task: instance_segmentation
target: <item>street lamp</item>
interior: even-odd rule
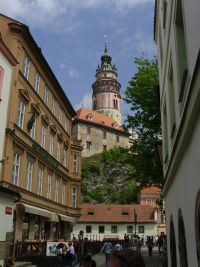
[[[135,210],[135,207],[134,210],[134,218],[135,230],[135,234],[136,236],[136,232],[137,220],[137,216],[138,216]]]

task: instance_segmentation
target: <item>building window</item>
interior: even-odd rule
[[[37,93],[39,93],[40,81],[40,75],[37,71],[35,75],[34,88]]]
[[[176,121],[175,114],[176,116],[175,110],[174,93],[173,76],[173,74],[172,63],[169,70],[168,85],[168,92],[169,100],[168,98],[169,112],[169,118],[170,130],[169,128],[170,134],[170,138],[172,139],[174,135],[176,127]]]
[[[60,161],[60,143],[61,142],[57,141],[56,152],[56,157],[57,161],[61,162]]]
[[[65,148],[63,151],[63,163],[64,167],[67,167],[67,152]]]
[[[43,181],[44,170],[41,168],[39,168],[38,179],[38,195],[42,196]]]
[[[171,216],[170,223],[170,250],[171,266],[172,266],[176,267],[177,265],[176,250],[176,245],[175,234],[174,225],[172,217]]]
[[[103,149],[104,151],[107,150],[107,146],[105,145],[103,145]]]
[[[87,127],[87,134],[90,135],[91,133],[91,127]]]
[[[42,123],[41,128],[40,141],[40,145],[44,148],[45,148],[45,144],[46,130],[46,125]]]
[[[67,131],[67,121],[66,120],[64,126],[66,133]]]
[[[145,231],[144,226],[139,226],[138,230],[139,228],[139,233],[144,233],[144,229]]]
[[[49,142],[49,154],[53,155],[54,143],[54,135],[51,131],[50,133]]]
[[[25,78],[28,80],[30,65],[30,59],[26,56],[25,55],[23,66],[22,72]]]
[[[152,200],[151,199],[147,199],[146,201],[146,205],[152,205]]]
[[[180,266],[186,267],[188,266],[187,251],[186,241],[185,230],[183,218],[181,210],[179,208],[178,217],[178,232],[179,248],[179,254],[180,262]]]
[[[56,177],[55,184],[55,202],[58,202],[59,198],[59,181]]]
[[[22,225],[22,240],[26,240],[29,239],[30,221],[30,215],[29,213],[25,213],[22,219],[23,219],[22,223],[21,227]]]
[[[183,9],[182,0],[177,0],[176,12],[175,17],[175,25],[176,45],[176,49],[178,60],[178,74],[180,83],[179,96],[179,101],[182,101],[182,98],[186,80],[187,78],[188,73],[187,68],[187,61],[186,44],[185,31],[184,26],[184,22]]]
[[[73,186],[75,187],[72,187],[72,207],[75,208],[77,207],[77,187]]]
[[[167,119],[168,121],[167,115],[166,104],[164,105],[163,114],[163,133],[162,131],[163,135],[163,154],[164,162],[166,165],[168,158],[168,131],[167,122],[168,124]]]
[[[34,122],[32,124],[31,128],[29,132],[30,136],[33,140],[35,139],[35,135],[36,123],[36,118],[34,118]]]
[[[53,96],[52,103],[52,112],[55,116],[56,114],[56,100],[55,96]]]
[[[117,233],[117,226],[111,226],[111,232],[112,234]]]
[[[62,186],[62,204],[65,205],[66,199],[66,183],[63,183]]]
[[[103,234],[105,231],[105,227],[103,226],[99,226],[99,234]]]
[[[107,135],[105,131],[103,133],[103,139],[106,139],[106,135]]]
[[[159,49],[160,61],[161,68],[162,67],[163,57],[163,43],[161,29],[160,24],[159,27],[159,46],[158,44]]]
[[[48,94],[49,88],[48,90],[47,86],[45,86],[44,91],[44,98],[43,99],[46,105],[48,105]]]
[[[119,136],[117,134],[116,138],[116,142],[119,143]]]
[[[25,111],[25,104],[24,102],[20,100],[18,107],[18,113],[17,124],[22,130],[23,128],[24,123]]]
[[[166,23],[167,13],[167,4],[166,0],[164,0],[163,3],[163,29],[167,28],[166,27]]]
[[[133,232],[133,226],[127,226],[127,232],[128,234],[132,234]]]
[[[60,123],[62,124],[62,115],[63,113],[61,107],[59,113],[59,118],[58,118]]]
[[[92,226],[90,225],[86,225],[86,232],[87,234],[92,233]]]
[[[52,178],[50,174],[49,174],[47,178],[47,199],[51,199],[51,182]]]
[[[78,172],[78,156],[75,154],[73,154],[73,172]]]
[[[0,65],[0,99],[1,101],[1,96],[2,92],[3,84],[4,70]]]
[[[28,160],[26,172],[26,190],[31,191],[32,187],[32,180],[33,166],[33,162],[29,160]]]
[[[12,182],[13,184],[18,186],[19,184],[19,179],[20,163],[20,156],[19,154],[15,152],[14,154],[13,161],[12,177]]]
[[[86,149],[89,150],[90,150],[91,142],[90,141],[86,141]]]

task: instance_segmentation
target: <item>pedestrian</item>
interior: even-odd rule
[[[115,251],[118,251],[122,250],[122,245],[120,243],[117,243],[114,245],[113,252]]]
[[[108,265],[109,259],[113,249],[113,246],[111,242],[110,241],[106,241],[108,242],[105,242],[102,248],[101,247],[100,253],[105,253],[106,267],[108,267]]]
[[[139,254],[141,250],[141,243],[139,235],[136,241],[136,250]]]
[[[63,265],[63,256],[64,256],[63,252],[64,254],[63,250],[64,244],[60,243],[56,246],[56,251],[55,249],[57,257],[58,267],[62,267]]]
[[[72,242],[69,242],[68,245],[67,254],[68,252],[70,263],[70,267],[75,267],[76,262],[77,260],[77,256],[75,252],[74,246],[73,246]]]
[[[158,244],[159,256],[161,256],[161,249],[163,252],[162,248],[163,249],[164,242],[164,238],[163,235],[160,235],[158,239],[157,244]]]
[[[114,251],[110,257],[110,261],[109,262],[108,267],[145,267],[145,263],[143,258],[142,255],[135,251],[131,249],[126,249],[126,248],[119,251]]]
[[[153,238],[150,236],[148,236],[147,239],[147,244],[149,256],[152,256],[153,244]]]

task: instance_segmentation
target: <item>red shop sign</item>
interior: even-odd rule
[[[12,214],[12,207],[5,207],[5,214],[13,215]]]

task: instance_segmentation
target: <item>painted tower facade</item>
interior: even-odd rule
[[[96,72],[96,80],[92,85],[93,91],[92,100],[93,106],[92,104],[92,109],[107,116],[111,117],[116,121],[119,126],[121,126],[121,121],[120,100],[121,96],[120,95],[120,91],[121,85],[117,80],[117,69],[114,64],[111,63],[112,59],[108,52],[106,45],[105,48],[103,55],[101,57],[101,65],[97,67]]]

